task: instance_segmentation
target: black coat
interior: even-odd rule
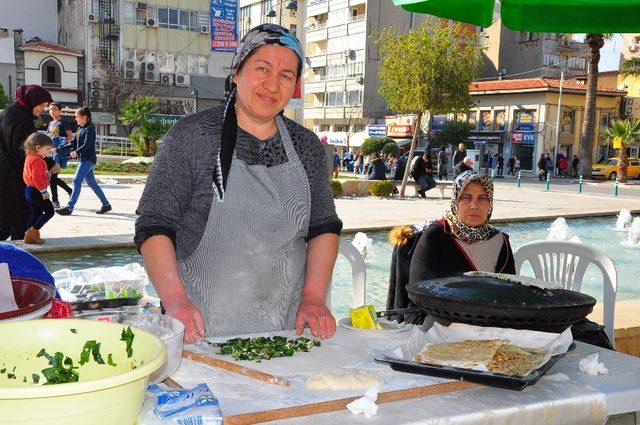
[[[460,162],[454,167],[453,178],[455,181],[456,177],[465,171],[473,170],[473,168],[468,166],[463,162]]]
[[[403,179],[406,166],[406,162],[403,157],[398,157],[394,159],[394,160],[391,167],[391,179],[394,180],[401,180]]]
[[[386,167],[384,161],[379,158],[374,160],[369,164],[368,173],[368,180],[386,180]]]
[[[36,131],[33,114],[18,104],[15,103],[6,108],[0,120],[0,227],[25,227],[30,214],[24,193],[25,185],[22,175],[25,157],[23,145],[27,137]]]
[[[445,230],[445,224],[441,221],[430,224],[421,234],[417,234],[403,245],[394,247],[392,258],[389,291],[387,301],[387,309],[397,309],[415,306],[408,298],[406,286],[411,283],[431,279],[461,275],[465,272],[475,270],[475,266],[468,261],[466,255],[456,243],[453,236]],[[498,259],[495,272],[500,273],[515,274],[515,266],[513,253],[507,235],[503,233],[504,241]],[[410,323],[422,323],[425,317],[422,312],[404,317],[404,320]]]

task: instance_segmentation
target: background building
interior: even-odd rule
[[[543,152],[549,152],[553,157],[555,150],[555,141],[560,83],[558,79],[542,78],[500,80],[475,82],[470,85],[470,92],[475,105],[468,119],[474,129],[471,138],[480,153],[481,166],[484,166],[484,154],[491,156],[500,152],[506,159],[515,154],[521,159],[521,170],[535,172],[537,159]],[[571,158],[574,154],[579,156],[579,143],[581,135],[586,93],[586,83],[575,81],[565,81],[563,86],[562,111],[560,122],[559,151]],[[609,125],[612,119],[619,115],[626,92],[615,88],[599,87],[596,104],[596,123],[592,160],[597,161],[602,155],[609,156],[609,145],[601,139],[601,129]],[[637,157],[637,149],[631,154]]]
[[[380,57],[375,35],[385,28],[392,27],[400,31],[414,28],[426,19],[427,15],[412,14],[394,6],[392,2],[384,0],[309,0],[306,5],[304,25],[306,30],[305,39],[305,52],[307,56],[307,70],[304,86],[304,125],[336,144],[356,133],[361,133],[369,125],[383,120],[387,112],[386,102],[378,92],[379,83],[378,72]]]
[[[304,46],[304,32],[302,26],[305,1],[298,2],[294,0],[285,0],[281,1],[271,0],[239,0],[238,25],[238,38],[239,40],[252,28],[261,24],[268,23],[272,23],[280,25],[288,29],[299,38]],[[285,116],[302,124],[302,107],[301,92],[298,92],[285,109]]]
[[[514,78],[549,77],[560,77],[561,65],[567,76],[586,74],[588,46],[583,43],[575,41],[571,37],[553,33],[538,33],[513,31],[502,25],[501,20],[497,19],[490,27],[482,29],[485,51],[485,63],[480,78],[497,78],[501,76],[509,79],[513,74]],[[527,71],[526,75],[514,76]]]
[[[105,112],[99,116],[104,120],[98,130],[105,134],[121,134],[122,130],[116,127],[115,117],[121,108],[129,99],[142,95],[156,96],[160,99],[162,114],[176,118],[221,102],[224,98],[224,78],[232,56],[227,53],[212,53],[210,2],[206,0],[149,0],[142,2],[123,0],[59,0],[58,4],[59,40],[65,46],[85,51],[86,59],[85,84],[88,95],[87,103],[93,110]]]

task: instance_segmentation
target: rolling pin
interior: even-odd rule
[[[183,350],[183,357],[195,361],[238,374],[243,375],[252,379],[269,383],[285,387],[291,386],[291,382],[286,379],[252,369],[230,362],[213,357],[199,354],[187,350]]]

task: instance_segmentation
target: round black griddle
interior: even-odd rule
[[[561,332],[587,316],[593,309],[597,299],[578,292],[562,289],[541,289],[491,277],[459,276],[419,282],[407,286],[409,297],[415,304],[437,320],[448,322],[460,322],[474,325],[536,330],[551,332]]]

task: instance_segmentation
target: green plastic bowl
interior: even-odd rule
[[[49,320],[34,320],[0,324],[0,370],[6,367],[5,373],[0,373],[0,423],[23,424],[71,425],[90,424],[136,424],[144,399],[149,375],[164,365],[166,358],[166,347],[158,337],[137,328],[131,328],[134,334],[132,358],[126,358],[126,343],[120,340],[122,331],[127,325],[86,320],[53,319]],[[46,380],[40,371],[50,366],[44,357],[36,358],[37,353],[44,348],[50,355],[58,351],[72,358],[78,368],[79,382],[73,383],[42,386]],[[89,362],[79,367],[80,354],[87,340],[95,340],[101,343],[100,351],[105,361],[104,365],[97,364],[91,355]],[[40,374],[40,384],[33,384],[32,374]],[[15,365],[15,379],[9,379],[7,375]],[[110,352],[116,367],[106,364]]]

